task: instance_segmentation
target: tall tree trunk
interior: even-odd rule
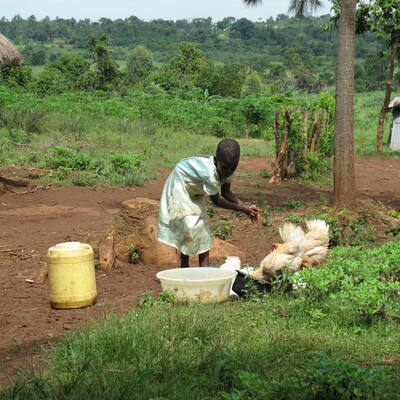
[[[379,120],[377,130],[377,134],[376,145],[378,153],[382,155],[384,151],[383,148],[382,140],[384,132],[384,127],[385,117],[387,112],[387,108],[389,104],[392,91],[393,87],[393,81],[395,60],[397,55],[397,44],[392,44],[391,55],[389,67],[389,76],[386,85],[386,90],[383,105],[379,116]]]
[[[353,111],[354,95],[354,68],[355,46],[356,6],[356,0],[342,0],[340,8],[339,33],[338,36],[338,49],[336,73],[336,108],[334,126],[334,202],[333,206],[335,210],[347,209],[351,211],[356,211],[356,197],[355,176],[354,153],[354,123],[353,119],[354,115]]]

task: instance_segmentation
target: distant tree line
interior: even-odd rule
[[[335,82],[334,70],[337,40],[337,31],[324,29],[329,23],[329,15],[298,20],[282,14],[264,21],[253,22],[244,18],[227,17],[215,23],[209,18],[171,21],[158,19],[147,22],[132,16],[128,18],[114,20],[102,18],[98,21],[67,19],[58,18],[37,20],[34,16],[24,19],[17,15],[10,20],[0,19],[0,32],[13,41],[21,51],[27,65],[46,65],[45,72],[38,80],[57,81],[60,73],[69,90],[109,88],[122,83],[142,88],[154,85],[169,92],[176,90],[184,91],[193,88],[206,91],[209,96],[217,95],[237,97],[260,93],[279,93],[300,90],[308,92],[320,92],[333,86]],[[383,90],[387,74],[388,62],[382,54],[383,45],[376,36],[368,32],[359,36],[357,46],[356,91]],[[80,73],[78,79],[66,77],[66,65],[80,64],[78,70],[87,69],[87,73]],[[105,49],[112,63],[106,67],[101,64],[103,56],[95,55]],[[73,53],[75,58],[65,58],[66,49]],[[120,69],[115,60],[122,61],[126,67]],[[47,82],[44,92],[51,91]],[[100,79],[101,73],[109,75]],[[99,65],[105,69],[100,72]],[[185,62],[193,63],[185,66]],[[0,80],[7,81],[4,76]]]
[[[336,31],[323,30],[324,25],[328,24],[330,16],[310,17],[300,21],[280,13],[274,20],[272,17],[265,21],[254,22],[244,18],[227,17],[220,21],[213,23],[211,18],[196,18],[192,20],[178,20],[174,21],[158,19],[147,22],[133,16],[123,19],[112,20],[107,18],[102,18],[95,22],[88,19],[81,20],[56,18],[52,20],[47,17],[38,21],[34,15],[24,19],[17,15],[10,20],[3,17],[0,21],[0,32],[17,44],[21,44],[30,42],[72,44],[84,48],[90,35],[108,34],[111,46],[123,46],[131,49],[139,45],[144,45],[159,56],[160,61],[167,61],[176,50],[179,43],[183,41],[199,43],[206,55],[223,62],[234,55],[238,62],[248,59],[249,54],[263,54],[271,58],[281,55],[283,49],[293,46],[303,57],[312,56],[333,58],[336,54],[337,35]],[[373,35],[366,34],[357,45],[357,56],[361,57],[374,52],[381,45]]]

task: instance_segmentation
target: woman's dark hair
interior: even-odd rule
[[[234,162],[238,162],[240,158],[240,147],[239,143],[235,140],[231,139],[224,139],[219,142],[217,147],[216,154],[217,159],[229,161]]]

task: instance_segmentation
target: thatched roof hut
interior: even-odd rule
[[[22,56],[15,48],[13,45],[4,35],[0,34],[0,63],[9,63],[15,65],[21,65],[23,57]]]

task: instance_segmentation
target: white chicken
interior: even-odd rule
[[[289,222],[283,224],[279,231],[281,237],[284,243],[282,244],[275,244],[275,249],[261,261],[260,268],[256,276],[264,280],[269,281],[273,276],[278,275],[285,271],[290,271],[294,272],[304,268],[314,267],[321,263],[326,256],[328,251],[329,237],[328,233],[329,227],[324,220],[312,220],[306,222],[308,230],[306,235],[301,227]]]
[[[303,268],[315,267],[321,263],[325,258],[328,252],[329,238],[329,225],[327,225],[325,221],[321,220],[312,220],[306,222],[308,232],[305,236],[304,250],[303,259]]]

